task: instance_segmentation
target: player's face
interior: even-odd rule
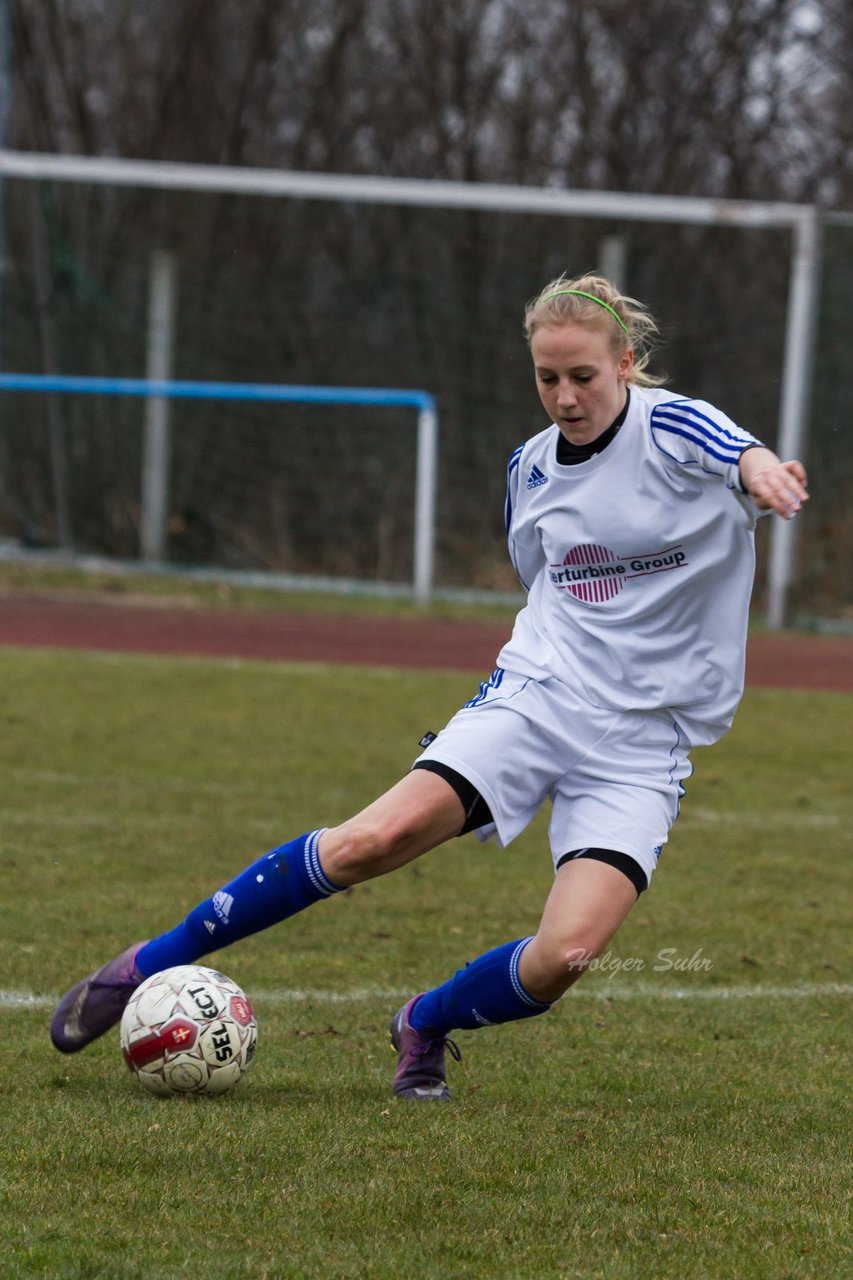
[[[633,351],[629,349],[620,359],[614,356],[607,333],[596,326],[573,322],[543,326],[535,331],[530,343],[537,387],[544,408],[566,438],[573,444],[587,444],[607,429],[618,416],[625,404],[627,381],[633,369]]]

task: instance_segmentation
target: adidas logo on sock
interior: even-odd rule
[[[548,482],[548,478],[538,467],[534,465],[529,474],[526,486],[527,490],[532,490],[545,484]]]
[[[223,923],[228,924],[230,912],[234,901],[233,896],[227,893],[223,890],[219,890],[213,895],[212,904],[217,915]]]
[[[206,920],[204,922],[205,927],[210,934],[214,934],[216,927],[212,921]]]

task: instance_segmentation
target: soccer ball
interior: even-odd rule
[[[123,1013],[120,1030],[121,1048],[126,1064],[146,1090],[159,1096],[224,1093],[236,1084],[253,1059],[258,1029],[250,1001],[233,981],[218,971],[194,965],[172,967],[149,977],[136,989]]]

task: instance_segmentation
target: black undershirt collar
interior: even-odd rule
[[[612,442],[625,420],[630,402],[630,389],[626,388],[626,401],[621,412],[611,425],[603,433],[593,440],[584,444],[577,445],[572,443],[560,432],[557,442],[557,462],[562,465],[572,465],[584,462],[602,451]]]

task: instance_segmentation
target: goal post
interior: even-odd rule
[[[320,405],[410,408],[417,413],[416,445],[413,572],[411,589],[418,604],[429,604],[433,590],[437,474],[438,470],[438,416],[434,398],[425,390],[244,383],[201,381],[158,381],[146,379],[86,377],[0,373],[0,392],[35,392],[59,394],[145,397],[150,400],[173,399],[301,405]],[[143,502],[165,511],[163,492],[168,482],[164,464],[157,482],[149,480],[143,486]],[[143,529],[152,525],[158,517],[143,509],[141,523]]]

